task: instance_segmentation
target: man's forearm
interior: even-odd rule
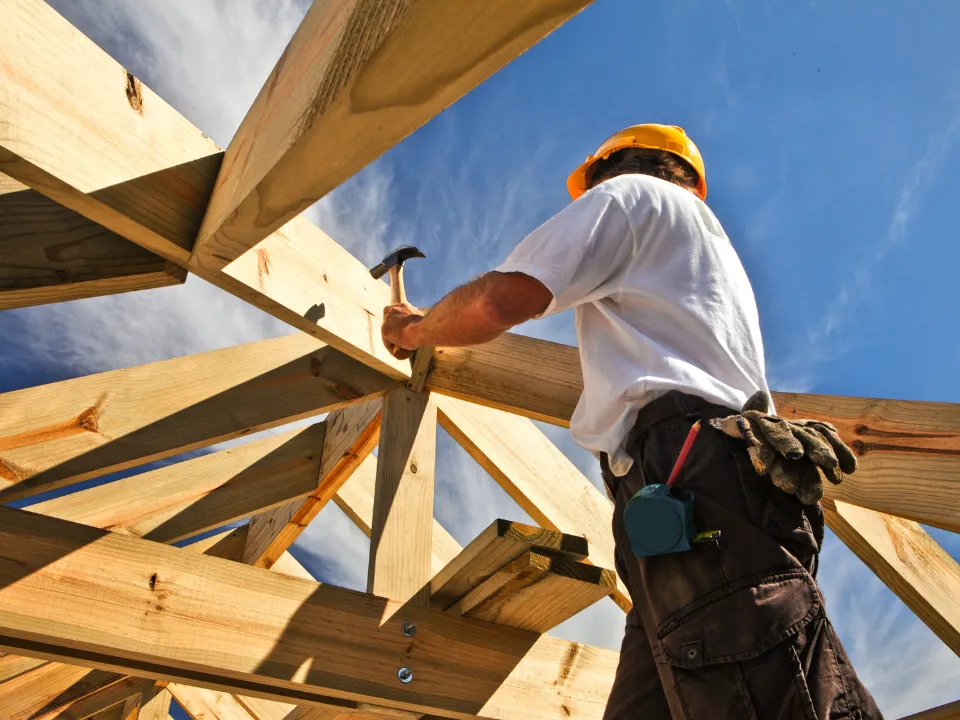
[[[476,344],[491,341],[510,328],[535,316],[546,309],[552,297],[547,289],[538,281],[526,275],[491,272],[483,275],[451,292],[425,314],[424,318],[408,326],[403,345],[412,347],[433,346],[459,346]]]

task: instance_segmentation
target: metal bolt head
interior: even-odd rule
[[[410,683],[413,678],[413,674],[412,670],[406,667],[401,667],[398,672],[398,677],[401,683]]]
[[[412,622],[404,622],[401,627],[401,630],[404,636],[411,637],[415,635],[416,631],[416,624]]]

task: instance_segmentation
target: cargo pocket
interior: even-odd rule
[[[768,717],[769,701],[786,702],[798,692],[803,681],[802,670],[791,654],[793,637],[821,611],[820,596],[808,573],[798,569],[772,575],[748,578],[729,584],[683,608],[661,624],[657,631],[659,660],[671,666],[675,690],[689,720]],[[804,699],[796,698],[795,707],[803,707]],[[764,696],[771,692],[772,701]],[[758,677],[766,678],[757,684]]]

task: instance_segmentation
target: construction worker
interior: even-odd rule
[[[880,711],[855,672],[828,619],[815,577],[823,537],[822,476],[834,482],[855,468],[855,458],[827,423],[789,422],[770,414],[757,307],[749,280],[721,224],[704,202],[707,192],[704,164],[698,148],[679,127],[648,124],[627,128],[609,138],[571,174],[566,184],[574,202],[522,240],[501,266],[454,290],[426,313],[403,303],[384,308],[382,341],[395,357],[404,358],[420,346],[460,346],[488,342],[520,322],[574,308],[585,387],[569,426],[575,441],[598,456],[606,489],[613,500],[617,569],[632,598],[618,667],[605,718],[779,719],[880,718]],[[677,487],[694,498],[694,523],[707,539],[683,551],[640,557],[631,548],[631,534],[655,532],[654,524],[638,528],[625,524],[624,509],[641,488],[666,481],[695,422],[704,428],[691,446]]]

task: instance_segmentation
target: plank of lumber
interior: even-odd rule
[[[0,139],[0,170],[74,211],[153,252],[186,267],[224,153],[214,143],[41,0],[15,0],[0,7],[0,84],[5,90],[5,102],[0,104]],[[379,338],[379,316],[390,295],[385,283],[371,278],[366,267],[303,217],[297,217],[220,273],[193,266],[199,276],[278,318],[401,380],[409,376],[409,363],[390,357]]]
[[[167,720],[172,699],[172,695],[167,687],[154,686],[152,690],[145,691],[143,694],[143,701],[139,713],[139,720]]]
[[[841,485],[825,487],[826,497],[960,533],[960,404],[781,393],[775,393],[777,411],[785,417],[814,417],[832,422],[858,457],[858,471],[845,477]]]
[[[960,565],[915,522],[837,501],[825,500],[823,504],[827,524],[848,547],[954,652],[960,654],[960,605],[956,602],[960,594]]]
[[[549,554],[528,550],[490,576],[457,601],[446,612],[541,633],[546,632],[613,592],[616,585],[615,571],[597,567],[560,554]]]
[[[46,664],[45,660],[6,654],[0,654],[0,685],[19,676],[32,671],[41,666]]]
[[[372,521],[376,479],[376,469],[377,461],[375,456],[369,455],[341,488],[333,500],[347,516],[370,538]],[[460,544],[434,519],[431,534],[431,576],[436,575],[447,563],[458,555],[462,549]]]
[[[121,716],[125,720],[133,713],[135,719],[140,707],[139,695],[144,692],[148,692],[154,687],[155,681],[150,679],[127,677],[112,683],[77,700],[62,710],[39,714],[35,720],[82,720],[101,712],[119,705],[121,710]],[[126,706],[124,702],[132,697],[135,701]]]
[[[131,242],[37,192],[0,174],[0,310],[16,308],[182,284],[187,277],[184,269]]]
[[[306,497],[316,489],[325,428],[322,422],[308,427],[283,433],[42,502],[32,506],[31,511],[105,529],[123,529],[150,540],[172,543],[250,516],[294,499]]]
[[[227,149],[193,255],[196,264],[220,269],[318,200],[587,5],[590,0],[493,0],[461,6],[442,0],[421,0],[417,2],[340,2],[314,3],[284,52]]]
[[[419,605],[429,605],[432,548],[437,412],[436,405],[428,395],[400,387],[387,392],[383,400],[382,432],[377,459],[377,469],[367,585],[368,593],[403,602],[409,601]]]
[[[289,548],[309,523],[335,494],[354,470],[378,443],[382,401],[376,399],[333,412],[327,417],[324,438],[314,447],[320,451],[319,469],[314,476],[312,491],[306,498],[277,506],[253,517],[250,523],[243,559],[244,563],[268,568]]]
[[[0,647],[55,659],[80,659],[88,665],[296,703],[325,702],[331,697],[453,717],[468,715],[497,718],[600,718],[616,668],[617,653],[440,612],[295,578],[139,539],[0,506]],[[396,682],[400,662],[415,672],[414,683]],[[414,637],[405,637],[400,626],[409,621],[418,625]]]
[[[370,395],[379,395],[398,383],[306,335],[298,334],[0,394],[0,502],[21,498],[345,406]]]
[[[297,705],[241,695],[235,695],[236,699],[244,709],[248,711],[256,720],[294,720],[299,714]],[[336,708],[335,713],[339,713],[343,708]]]
[[[537,523],[543,527],[586,538],[590,553],[588,560],[599,567],[615,568],[612,522],[613,506],[543,433],[531,421],[519,416],[436,394],[440,424],[507,492]],[[631,606],[628,590],[618,578],[618,588],[611,597],[626,612]]]
[[[168,687],[173,697],[189,716],[193,720],[258,720],[241,705],[238,699],[228,693],[202,688],[189,686],[179,683],[171,683]]]
[[[99,689],[120,680],[122,676],[116,673],[54,662],[49,662],[31,671],[23,674],[0,685],[0,706],[3,710],[5,720],[32,718],[37,715],[56,714],[74,702]]]
[[[778,412],[789,417],[816,417],[835,423],[843,438],[858,454],[859,470],[840,485],[825,487],[826,496],[956,532],[960,531],[960,404],[889,400],[773,392]],[[464,348],[438,348],[425,387],[465,400],[567,427],[583,388],[578,348],[507,334],[488,344]]]
[[[578,560],[588,557],[588,542],[582,537],[563,533],[503,519],[497,519],[472,541],[444,567],[433,575],[430,585],[430,606],[439,610],[446,610],[505,566],[533,548],[543,548],[564,554]]]
[[[948,704],[916,713],[900,719],[903,720],[960,720],[960,700]]]

